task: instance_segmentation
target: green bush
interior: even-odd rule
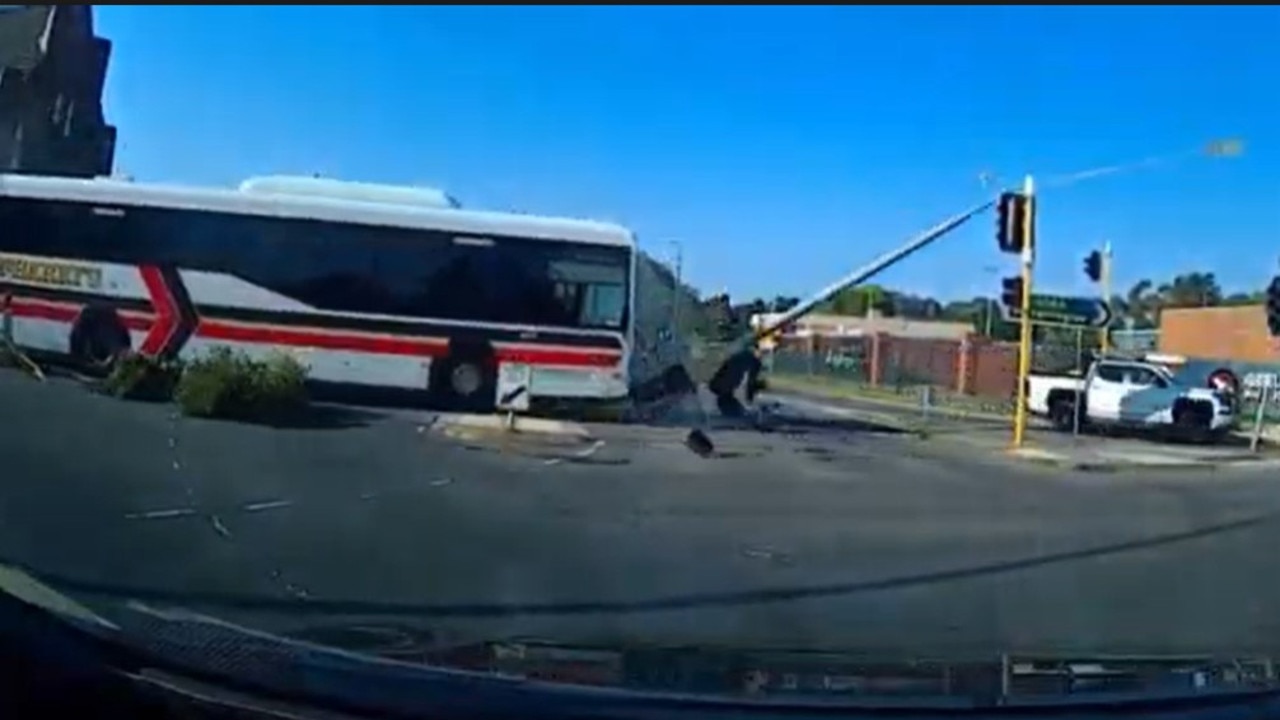
[[[108,394],[118,398],[151,402],[165,402],[171,400],[182,372],[181,364],[176,361],[161,360],[138,354],[130,353],[119,358],[104,381],[103,388]]]
[[[255,360],[242,353],[219,347],[205,357],[190,362],[185,369],[178,384],[175,398],[184,413],[191,416],[270,422],[284,420],[306,409],[309,401],[306,389],[306,369],[291,356],[279,352],[262,361]]]

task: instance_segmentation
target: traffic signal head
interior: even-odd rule
[[[1001,195],[997,203],[997,238],[1000,251],[1010,253],[1021,253],[1030,240],[1028,233],[1028,215],[1032,207],[1031,199],[1019,193],[1007,192]]]
[[[1268,329],[1271,336],[1275,337],[1280,335],[1280,275],[1273,278],[1266,292],[1266,313]]]
[[[1004,305],[1011,309],[1018,309],[1022,306],[1023,280],[1021,276],[1013,276],[1002,278],[1002,289],[1001,300]]]
[[[1084,270],[1087,277],[1093,282],[1100,282],[1102,274],[1102,264],[1103,260],[1101,252],[1095,250],[1086,257],[1084,263]]]

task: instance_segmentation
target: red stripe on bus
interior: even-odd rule
[[[351,351],[381,354],[424,357],[442,357],[448,355],[448,340],[363,334],[334,331],[232,323],[202,318],[195,334],[203,339]],[[550,365],[580,367],[616,367],[622,357],[617,353],[567,350],[529,345],[516,348],[500,348],[495,351],[496,359],[501,362],[516,362],[534,365]]]
[[[259,326],[228,323],[215,320],[202,319],[196,329],[196,335],[202,338],[214,340],[315,348],[330,350],[346,350],[379,354],[430,357],[445,356],[449,347],[445,340],[408,337],[381,336],[289,328],[277,326]]]
[[[116,312],[123,324],[129,331],[143,332],[147,332],[151,329],[155,322],[154,316],[150,314],[124,310]]]
[[[565,350],[550,348],[539,348],[534,345],[515,348],[504,347],[495,350],[495,354],[499,362],[509,362],[533,365],[546,365],[580,367],[594,367],[609,368],[617,366],[622,359],[619,353]]]
[[[73,324],[83,309],[83,305],[32,298],[22,298],[14,297],[10,306],[10,312],[16,317],[45,320]],[[153,325],[153,319],[147,314],[127,311],[117,311],[122,323],[129,331],[147,332]]]
[[[51,302],[33,299],[13,297],[10,303],[9,310],[14,317],[47,320],[68,323],[73,322],[81,311],[81,306],[72,304]]]
[[[425,357],[442,357],[448,354],[448,340],[374,335],[260,325],[237,324],[202,318],[196,330],[196,336],[212,340],[351,351],[393,355]],[[547,348],[531,345],[501,347],[494,349],[497,361],[552,366],[613,368],[621,362],[621,354],[617,352]],[[83,308],[79,305],[39,299],[12,297],[10,312],[17,317],[73,323]],[[131,311],[117,311],[122,322],[130,331],[149,332],[148,339],[160,335],[165,326],[148,314]]]

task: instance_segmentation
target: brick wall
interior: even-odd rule
[[[1159,352],[1190,357],[1216,358],[1238,362],[1261,363],[1280,363],[1280,355],[1267,330],[1264,305],[1222,307],[1166,309],[1160,313]]]

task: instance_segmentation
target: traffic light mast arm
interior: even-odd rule
[[[1027,388],[1032,348],[1031,335],[1032,329],[1030,307],[1031,303],[1034,256],[1034,232],[1035,210],[1034,185],[1031,176],[1027,176],[1024,183],[1023,195],[1025,204],[1022,216],[1023,227],[1021,228],[1024,244],[1021,250],[1021,288],[1019,348],[1014,431],[1013,443],[1015,447],[1022,447],[1027,421]]]

